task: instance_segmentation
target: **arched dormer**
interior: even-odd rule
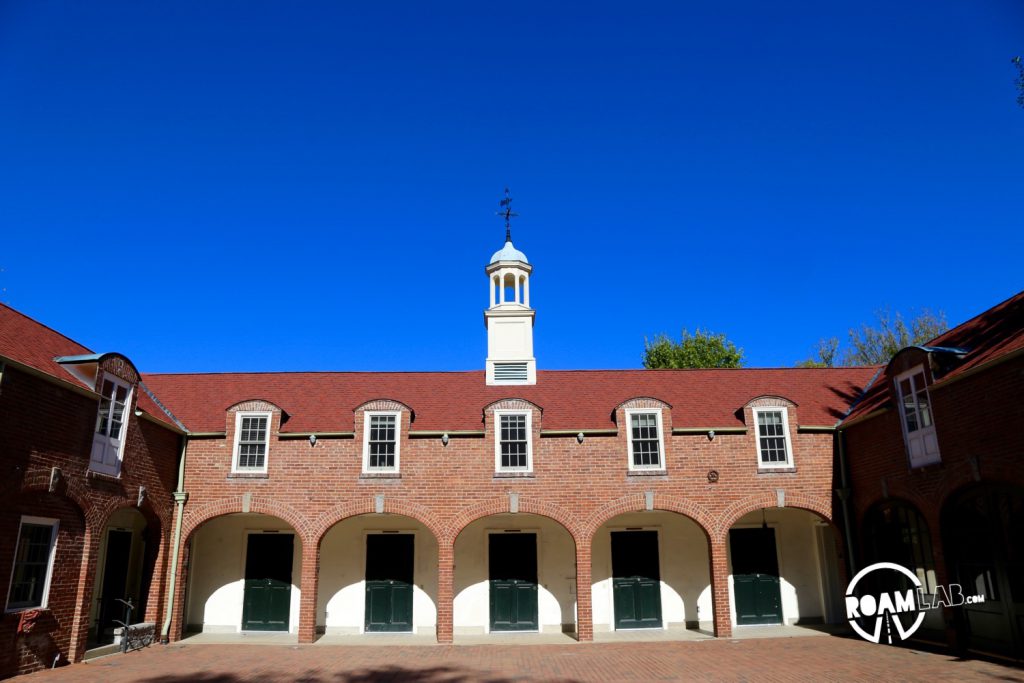
[[[540,436],[543,408],[525,399],[508,397],[498,400],[484,407],[483,412],[487,440],[494,444],[494,471],[496,477],[532,476],[535,468],[534,453],[536,443]]]
[[[743,405],[744,421],[751,429],[754,438],[758,471],[790,470],[796,467],[793,446],[795,442],[794,436],[798,424],[796,413],[797,403],[787,398],[776,395],[760,395],[749,400]]]
[[[403,444],[407,443],[410,426],[415,419],[415,412],[407,405],[391,398],[378,398],[364,402],[354,409],[354,428],[356,443],[361,445],[361,477],[399,477],[401,470],[401,454]]]
[[[619,426],[620,439],[625,441],[625,452],[627,459],[627,469],[630,474],[662,474],[666,472],[670,439],[665,435],[670,435],[672,427],[671,414],[671,405],[667,402],[657,398],[646,396],[639,396],[622,401],[613,411],[615,421]]]
[[[232,444],[230,476],[249,476],[264,477],[268,475],[271,455],[271,435],[279,433],[282,422],[287,421],[288,415],[280,406],[259,397],[236,402],[226,408],[226,439]]]

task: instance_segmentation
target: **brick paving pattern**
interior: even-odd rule
[[[510,683],[514,681],[866,681],[1024,681],[1024,669],[1009,665],[880,645],[838,637],[749,640],[712,640],[699,642],[536,645],[342,647],[243,645],[187,645],[155,646],[140,652],[104,658],[18,678],[25,683],[58,682],[236,683],[241,682],[363,683],[386,681],[421,683]]]

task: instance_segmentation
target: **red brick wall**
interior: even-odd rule
[[[361,477],[364,406],[353,413],[354,438],[320,438],[313,448],[306,439],[278,439],[281,411],[275,407],[265,476],[234,477],[230,474],[235,421],[233,409],[225,413],[226,437],[192,439],[188,444],[185,487],[191,497],[185,509],[184,539],[209,518],[242,511],[245,498],[249,511],[274,515],[290,523],[301,537],[305,555],[299,632],[301,641],[313,639],[317,550],[324,532],[345,517],[374,511],[375,497],[383,494],[385,511],[415,517],[437,536],[439,551],[438,638],[451,640],[452,552],[455,537],[470,522],[485,515],[509,511],[509,493],[517,493],[519,512],[546,515],[566,526],[577,546],[577,584],[589,587],[591,537],[602,524],[619,513],[645,509],[645,491],[654,491],[654,508],[685,513],[702,527],[711,542],[715,600],[721,634],[729,634],[725,552],[728,528],[748,511],[777,505],[777,489],[783,489],[786,506],[805,508],[832,519],[833,434],[798,432],[799,409],[789,404],[789,420],[795,460],[794,471],[759,473],[754,430],[741,434],[719,434],[711,441],[705,433],[665,437],[666,474],[631,474],[628,470],[625,406],[609,406],[620,428],[615,436],[587,436],[581,445],[574,436],[543,436],[543,411],[533,405],[533,474],[527,477],[495,477],[493,409],[508,407],[532,408],[526,401],[504,401],[481,408],[482,437],[452,437],[445,447],[438,436],[409,438],[413,406],[401,407],[400,478]],[[589,590],[578,590],[581,637],[589,638],[590,619]],[[666,405],[643,398],[638,405],[662,406],[664,433],[672,434],[672,410]],[[178,599],[172,636],[179,638],[185,601]],[[178,583],[180,592],[186,582],[184,553]],[[710,469],[720,474],[716,484],[707,480]],[[747,425],[751,425],[751,408],[743,408]]]
[[[53,517],[60,521],[55,564],[43,626],[31,635],[17,635],[19,613],[0,614],[0,677],[51,666],[58,651],[62,662],[80,659],[84,651],[100,539],[110,515],[121,507],[135,506],[140,484],[149,492],[141,510],[152,527],[159,527],[161,533],[145,618],[155,620],[161,616],[166,598],[166,568],[171,525],[171,493],[175,486],[180,438],[174,432],[133,415],[134,403],[129,408],[122,472],[119,479],[89,476],[88,467],[98,401],[55,383],[6,366],[0,386],[0,498],[6,502],[0,513],[0,538],[11,540],[0,545],[0,578],[5,606],[13,564],[14,544],[22,515]],[[131,366],[117,358],[108,359],[108,369],[124,376]],[[48,492],[52,467],[59,467],[64,477],[53,492]]]

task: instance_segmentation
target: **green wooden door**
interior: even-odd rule
[[[365,620],[365,632],[412,632],[413,625],[414,536],[410,534],[372,534],[367,536]]]
[[[247,545],[242,623],[242,630],[261,631],[287,631],[289,627],[290,597],[293,557],[293,534],[249,534]]]
[[[536,534],[527,533],[489,534],[490,621],[490,631],[538,631],[537,566]]]
[[[616,629],[662,628],[658,539],[656,531],[619,531],[611,533],[613,596]]]
[[[768,527],[730,530],[730,544],[737,625],[766,624],[778,624],[782,622],[781,598],[776,543],[774,529]]]

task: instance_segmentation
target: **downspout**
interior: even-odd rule
[[[857,564],[855,556],[850,516],[850,496],[851,492],[848,482],[847,467],[844,444],[845,440],[843,429],[837,429],[836,434],[839,458],[840,478],[840,487],[837,491],[841,503],[844,525],[844,534],[846,538],[848,564],[850,568],[850,575],[855,576],[857,569]]]
[[[188,439],[188,433],[182,436],[182,447],[178,470],[177,489],[173,495],[176,506],[173,545],[165,619],[161,631],[161,644],[167,644],[169,640],[169,633],[173,615],[177,578],[177,571],[181,541],[183,510],[184,506],[188,499],[188,495],[184,488],[185,465]]]

